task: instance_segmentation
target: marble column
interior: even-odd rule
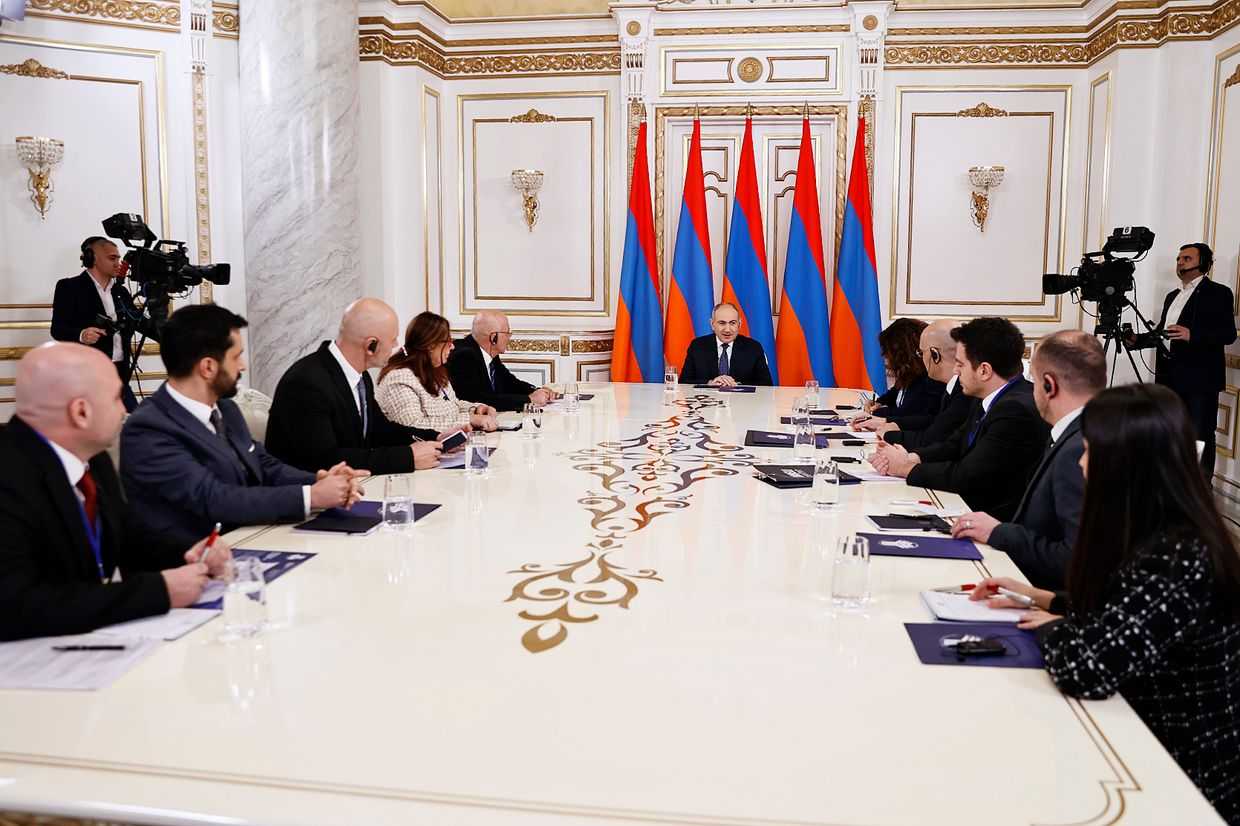
[[[361,295],[362,281],[359,264],[358,123],[359,87],[358,34],[358,0],[253,0],[241,3],[240,65],[244,223],[250,376],[250,385],[270,395],[287,366],[335,333],[343,307]]]

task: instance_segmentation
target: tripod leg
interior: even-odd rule
[[[1138,384],[1145,384],[1144,379],[1137,365],[1136,360],[1131,349],[1121,343],[1119,346],[1125,351],[1132,367]]]

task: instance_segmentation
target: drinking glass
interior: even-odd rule
[[[402,474],[385,476],[382,515],[382,526],[384,530],[402,530],[412,525],[413,519],[412,485],[410,476]]]
[[[791,417],[791,421],[794,429],[793,450],[793,462],[803,464],[813,464],[816,445],[816,440],[809,412],[809,404],[808,397],[802,396],[795,401]]]
[[[820,385],[817,380],[808,380],[805,384],[806,396],[808,400],[810,410],[820,409],[820,392],[819,394]]]
[[[810,498],[811,505],[817,509],[830,510],[840,503],[840,478],[838,465],[825,449],[817,451],[815,462]]]
[[[832,560],[832,601],[837,606],[847,608],[859,608],[869,600],[869,572],[870,562],[868,542],[865,538],[849,534],[839,537]]]
[[[480,477],[489,475],[489,446],[484,432],[478,431],[471,431],[467,436],[465,451],[465,469],[466,475]]]
[[[564,396],[565,411],[569,413],[576,413],[579,409],[579,392],[577,382],[570,381],[565,383]]]
[[[264,570],[259,559],[251,557],[234,558],[229,564],[226,574],[227,584],[223,599],[224,630],[227,637],[242,638],[254,636],[262,630],[267,620]]]
[[[524,404],[523,413],[522,432],[524,437],[528,439],[534,439],[539,437],[541,433],[542,420],[544,411],[542,406],[533,402]]]
[[[664,381],[664,389],[666,393],[675,393],[677,388],[678,380],[678,372],[675,365],[669,364],[665,366]]]

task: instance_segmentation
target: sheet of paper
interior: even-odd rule
[[[108,686],[156,650],[161,643],[154,640],[128,639],[123,641],[116,636],[88,634],[84,635],[39,638],[0,644],[0,689],[53,690],[96,690]],[[85,645],[114,645],[123,644],[125,648],[119,651],[56,651],[52,646]]]
[[[1024,612],[1020,609],[993,609],[988,607],[984,601],[972,601],[967,594],[957,594],[932,591],[922,591],[921,595],[927,606],[937,619],[962,622],[1016,623]]]
[[[171,641],[178,639],[219,615],[220,611],[206,609],[185,608],[171,610],[165,614],[108,626],[97,630],[94,634],[126,639],[159,640]]]

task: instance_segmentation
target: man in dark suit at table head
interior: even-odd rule
[[[915,453],[900,445],[881,443],[872,464],[880,473],[907,478],[908,484],[958,493],[973,510],[985,511],[1003,520],[1012,518],[1040,458],[1049,432],[1034,403],[1032,384],[1023,377],[1024,338],[1019,330],[1007,318],[985,317],[972,320],[952,331],[952,337],[958,344],[954,362],[965,394],[981,401],[968,420],[944,441],[919,446]]]
[[[121,432],[121,474],[139,526],[151,535],[179,538],[203,534],[219,521],[228,531],[238,526],[298,521],[307,518],[312,509],[351,506],[361,495],[359,478],[365,474],[341,462],[329,469],[309,472],[294,468],[271,456],[259,442],[254,441],[239,408],[232,400],[246,365],[241,330],[247,325],[245,319],[215,304],[188,305],[174,312],[164,327],[160,353],[170,378],[128,418]]]
[[[220,576],[231,552],[218,540],[206,564],[199,562],[206,541],[202,532],[188,551],[163,537],[135,530],[106,448],[115,441],[124,415],[120,379],[108,358],[97,350],[77,344],[53,343],[33,349],[19,362],[15,384],[16,413],[0,432],[0,465],[11,470],[0,477],[0,640],[89,632],[96,628],[189,606],[199,597],[209,572]]]
[[[446,364],[453,390],[459,399],[488,405],[499,411],[521,411],[526,403],[547,404],[557,396],[549,387],[538,388],[516,377],[499,357],[507,351],[512,334],[509,320],[502,312],[484,309],[473,318],[470,334],[457,340]]]
[[[1190,243],[1181,247],[1177,255],[1176,270],[1181,286],[1166,295],[1157,330],[1130,338],[1129,345],[1135,348],[1157,348],[1155,381],[1174,390],[1187,407],[1199,441],[1204,442],[1201,462],[1208,479],[1212,476],[1216,458],[1215,429],[1217,424],[1218,394],[1224,389],[1226,372],[1225,348],[1236,340],[1234,297],[1230,288],[1207,277],[1213,266],[1213,251],[1205,243]]]
[[[370,297],[354,301],[344,312],[335,341],[324,341],[317,350],[295,362],[278,382],[270,410],[265,441],[267,449],[279,459],[303,470],[315,470],[344,462],[351,467],[377,474],[405,473],[437,466],[441,450],[440,435],[432,431],[404,427],[388,420],[375,400],[374,384],[367,370],[382,367],[396,348],[401,330],[396,312],[385,302]]]
[[[1035,403],[1041,416],[1051,427],[1051,435],[1042,458],[1013,518],[1005,523],[984,512],[966,513],[953,525],[953,536],[985,543],[1006,552],[1035,587],[1050,590],[1062,590],[1080,521],[1084,492],[1084,479],[1079,463],[1084,447],[1079,418],[1085,404],[1106,386],[1106,360],[1097,337],[1082,331],[1060,331],[1042,340],[1035,352],[1031,363]]]
[[[82,242],[79,254],[84,269],[79,275],[58,280],[54,292],[51,330],[53,338],[59,341],[78,342],[99,350],[112,362],[123,383],[122,393],[126,410],[132,411],[138,402],[128,384],[132,337],[128,331],[111,333],[100,324],[99,317],[104,315],[114,323],[120,314],[137,319],[132,297],[119,276],[122,259],[117,245],[105,237],[91,236]]]
[[[765,352],[759,342],[740,334],[740,313],[733,304],[725,302],[714,306],[711,317],[712,334],[695,338],[687,349],[679,383],[732,387],[739,385],[752,385],[769,386],[772,382]]]
[[[940,319],[930,323],[922,332],[919,341],[919,351],[929,377],[946,385],[939,412],[932,416],[907,416],[896,422],[877,417],[862,419],[853,425],[856,430],[878,432],[887,443],[902,445],[910,450],[921,444],[929,444],[943,440],[955,432],[970,414],[977,400],[964,393],[955,368],[955,353],[958,345],[952,338],[952,331],[961,325],[958,320]]]

